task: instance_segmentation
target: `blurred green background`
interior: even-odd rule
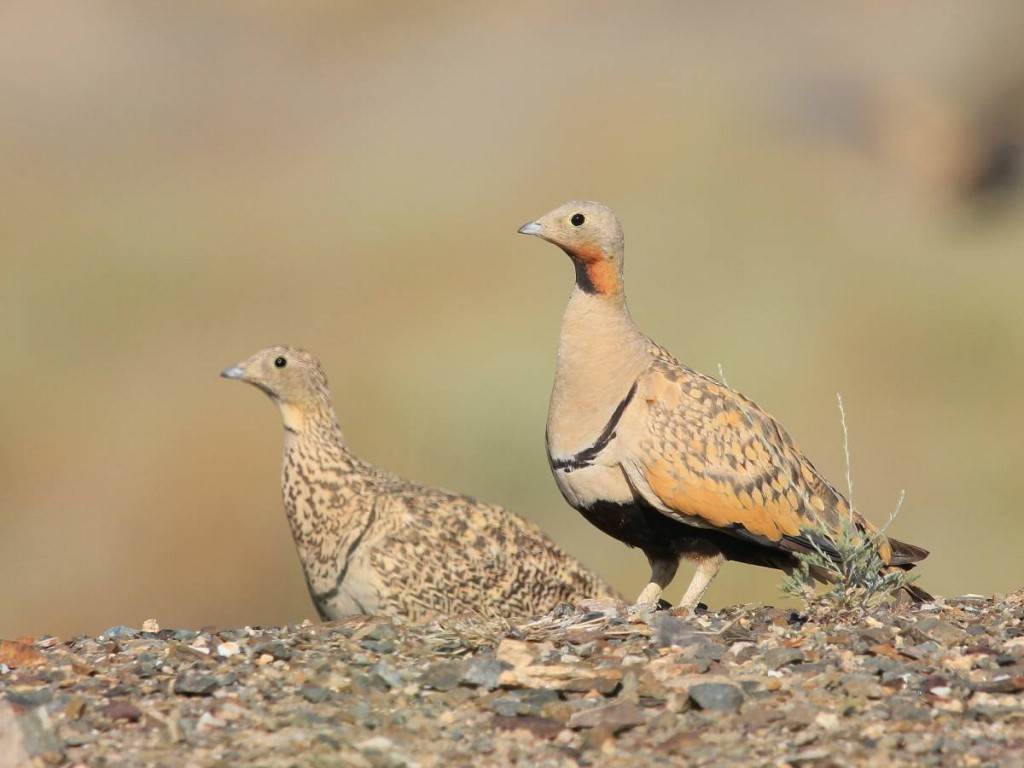
[[[875,522],[883,522],[904,488],[908,499],[890,532],[933,550],[919,583],[940,594],[1005,592],[1022,586],[1024,375],[1024,200],[1017,175],[1024,116],[1024,4],[863,1],[817,6],[759,3],[323,3],[6,2],[0,8],[0,322],[5,346],[0,398],[0,635],[91,632],[152,617],[165,626],[275,624],[313,617],[280,503],[278,477],[282,434],[279,416],[261,392],[217,378],[220,370],[275,342],[305,345],[325,361],[345,435],[358,455],[421,482],[469,493],[521,512],[633,597],[648,577],[644,557],[595,531],[561,500],[545,463],[543,433],[560,317],[572,283],[572,266],[556,248],[515,234],[519,226],[573,196],[600,200],[617,209],[627,233],[627,290],[636,321],[686,363],[727,380],[778,417],[827,476],[845,487],[836,391],[848,411],[856,503]],[[778,573],[732,564],[706,596],[712,608],[740,601],[778,602]],[[687,566],[667,594],[678,600],[692,572]]]

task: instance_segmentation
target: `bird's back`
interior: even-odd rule
[[[560,602],[576,602],[585,598],[619,598],[612,588],[582,563],[564,551],[534,525],[508,510],[443,490],[419,486],[378,470],[381,487],[379,527],[370,538],[372,577],[379,581],[383,611],[405,614],[419,621],[440,614],[474,612],[508,616],[531,616],[547,612]]]
[[[644,420],[645,433],[638,442],[645,460],[644,476],[656,502],[672,507],[670,513],[685,523],[723,529],[737,537],[789,552],[808,552],[822,549],[838,558],[834,545],[844,527],[859,536],[876,538],[882,561],[896,565],[920,560],[927,555],[926,550],[899,542],[898,549],[856,510],[852,511],[846,498],[824,478],[776,419],[744,396],[711,377],[688,368],[660,348],[640,386],[649,409]]]

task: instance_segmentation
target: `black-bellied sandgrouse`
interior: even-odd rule
[[[697,569],[679,607],[695,607],[726,559],[789,570],[798,566],[795,554],[820,550],[838,562],[837,533],[845,516],[863,537],[877,536],[879,556],[886,567],[908,569],[928,551],[881,535],[824,479],[776,420],[752,402],[712,378],[686,367],[637,328],[627,308],[623,284],[624,239],[617,217],[606,205],[574,200],[523,226],[518,232],[539,237],[563,249],[575,266],[576,280],[562,323],[546,435],[548,458],[557,483],[566,500],[602,531],[644,552],[652,568],[651,580],[638,597],[638,604],[654,603],[672,580],[682,557],[695,562]],[[917,600],[931,597],[911,584],[907,590]]]
[[[313,602],[323,620],[356,613],[382,613],[420,621],[447,614],[473,612],[504,616],[532,616],[545,613],[561,602],[619,597],[604,581],[548,539],[537,527],[507,510],[437,489],[419,486],[356,459],[346,446],[333,409],[326,376],[316,357],[294,347],[278,346],[262,350],[244,362],[223,371],[222,376],[245,381],[264,391],[279,407],[286,428],[282,480],[285,509]]]

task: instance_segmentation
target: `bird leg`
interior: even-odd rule
[[[719,551],[714,554],[697,560],[697,568],[692,580],[679,604],[679,609],[691,610],[695,608],[717,574],[725,560],[724,556]]]
[[[671,582],[675,575],[679,564],[679,558],[670,559],[658,558],[648,554],[648,559],[652,570],[650,582],[642,591],[636,601],[637,606],[655,605],[658,601],[664,588]]]

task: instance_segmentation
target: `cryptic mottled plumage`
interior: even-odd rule
[[[507,616],[539,615],[563,601],[617,597],[611,587],[547,538],[538,528],[507,510],[437,489],[418,486],[356,459],[346,447],[333,409],[325,375],[317,359],[303,350],[284,346],[265,349],[221,375],[251,383],[266,392],[280,408],[286,429],[283,469],[283,492],[285,509],[312,599],[322,619],[357,613],[384,613],[419,621],[446,614],[476,612]]]
[[[697,561],[698,570],[680,605],[692,608],[710,584],[725,559],[790,570],[797,564],[793,554],[819,548],[836,559],[835,534],[846,517],[863,536],[878,534],[818,472],[777,421],[751,401],[709,377],[687,368],[638,329],[627,310],[623,287],[623,236],[612,210],[598,203],[573,201],[520,228],[521,233],[539,236],[563,249],[575,264],[576,282],[563,320],[546,434],[548,457],[557,483],[567,501],[602,531],[644,551],[652,567],[651,580],[637,602],[654,603],[674,576],[681,558]],[[928,554],[925,550],[879,535],[879,556],[890,567],[908,568]],[[912,586],[908,591],[919,600],[928,594]]]

